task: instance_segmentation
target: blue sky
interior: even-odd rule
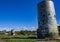
[[[31,30],[32,29],[36,29],[38,27],[37,20],[37,4],[43,0],[0,0],[0,30],[5,30],[3,29],[9,30],[13,28],[16,30],[27,29]],[[60,24],[60,6],[59,3],[60,5],[60,0],[56,1],[58,0],[53,0],[55,7],[56,13],[57,23]]]

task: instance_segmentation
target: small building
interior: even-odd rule
[[[10,31],[11,35],[15,35],[15,30],[13,29]]]

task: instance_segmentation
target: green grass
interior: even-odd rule
[[[25,39],[21,40],[13,40],[9,39],[11,40],[6,40],[6,42],[37,42],[39,40],[23,40]],[[60,42],[60,40],[46,40],[48,41],[44,41],[47,42]],[[42,40],[40,41],[38,42],[45,42]]]
[[[35,40],[8,40],[5,42],[38,42]]]
[[[20,38],[24,39],[30,37],[37,37],[35,36],[28,36],[24,35],[26,36],[22,35],[17,35],[13,36],[9,35],[0,35],[0,39],[9,39],[18,38],[18,39]]]

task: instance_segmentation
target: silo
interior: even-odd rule
[[[56,16],[54,6],[53,2],[50,0],[45,0],[41,2],[38,4],[38,28],[37,32],[38,38],[43,38],[50,37],[54,38],[54,39],[59,37],[58,32],[57,24],[56,20]]]

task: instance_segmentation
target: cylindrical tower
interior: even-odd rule
[[[43,1],[38,4],[38,28],[37,32],[38,38],[42,38],[49,37],[55,38],[59,37],[58,32],[57,23],[56,22],[56,18],[54,6],[53,2],[50,0],[45,0],[47,1]]]

